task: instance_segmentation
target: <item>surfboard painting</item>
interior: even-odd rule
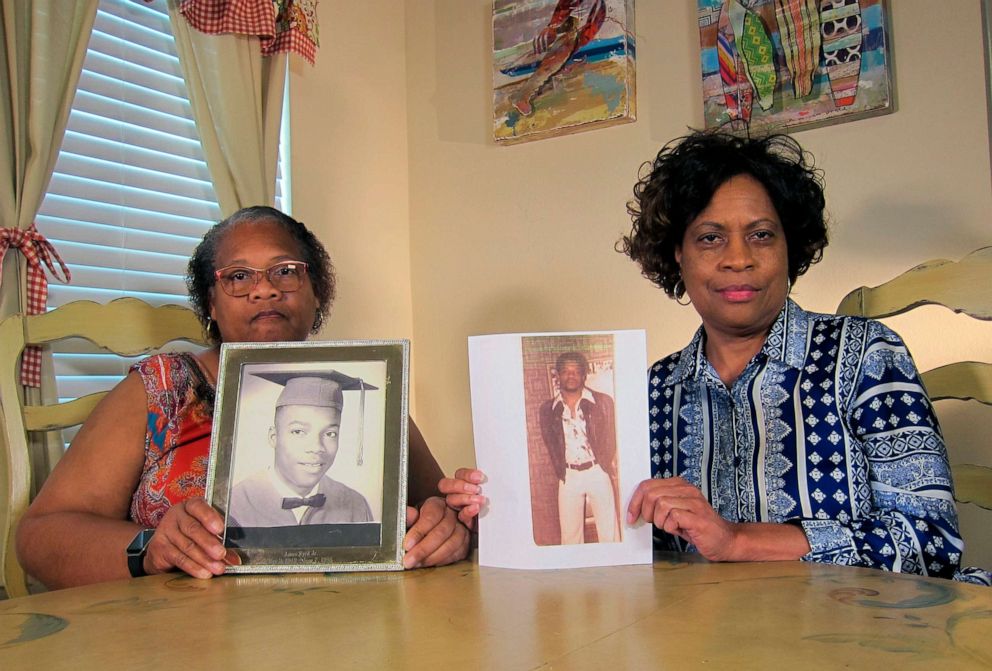
[[[819,64],[821,37],[819,0],[776,0],[776,21],[788,71],[791,78],[794,98],[802,99],[812,92],[813,78]]]
[[[771,109],[777,77],[775,69],[774,54],[774,46],[761,18],[752,10],[741,4],[740,0],[729,0],[727,7],[736,42],[747,77],[754,89],[761,109],[766,111]]]
[[[634,20],[633,0],[493,0],[493,82],[494,138],[498,143],[507,144],[560,135],[636,120]]]
[[[706,128],[725,127],[742,132],[760,132],[827,125],[893,112],[893,102],[887,0],[697,0],[701,55],[704,118]],[[748,87],[742,86],[739,76],[743,71]]]
[[[820,8],[823,57],[824,68],[827,74],[835,104],[839,107],[849,106],[855,102],[861,67],[861,51],[863,40],[862,21],[859,0],[822,0]]]
[[[730,3],[737,0],[726,0],[719,13],[717,40],[717,48],[720,74],[726,103],[728,121],[733,123],[740,122],[746,126],[750,121],[753,98],[753,87],[747,76],[731,23]]]

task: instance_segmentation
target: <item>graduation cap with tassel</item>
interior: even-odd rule
[[[364,429],[365,397],[366,391],[377,390],[378,387],[366,383],[363,379],[350,376],[335,370],[329,371],[269,372],[251,373],[257,377],[275,383],[284,387],[277,400],[275,407],[298,405],[335,408],[343,413],[345,391],[359,391],[358,442],[357,465],[361,466],[364,462]]]

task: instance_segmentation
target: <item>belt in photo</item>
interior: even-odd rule
[[[567,468],[572,469],[578,471],[583,471],[588,469],[596,465],[596,460],[592,460],[581,464],[566,464]]]

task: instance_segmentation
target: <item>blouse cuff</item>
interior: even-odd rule
[[[856,555],[857,551],[850,530],[839,522],[831,520],[799,520],[811,548],[810,552],[803,556],[800,560],[818,562],[836,562],[838,557]]]

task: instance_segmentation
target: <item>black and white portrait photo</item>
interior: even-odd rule
[[[294,525],[367,523],[382,519],[382,429],[384,414],[381,391],[385,378],[385,362],[336,362],[315,364],[249,364],[242,367],[242,391],[238,412],[231,496],[228,509],[230,526],[251,527],[281,527]]]

